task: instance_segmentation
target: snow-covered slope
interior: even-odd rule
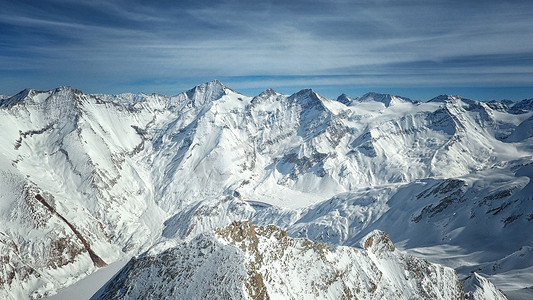
[[[495,288],[493,284],[485,278],[474,272],[471,276],[467,277],[463,282],[464,287],[467,292],[464,299],[494,300],[507,299],[503,293],[499,290]]]
[[[533,261],[516,253],[533,246],[532,168],[533,148],[530,101],[484,103],[455,96],[440,96],[426,103],[416,102],[401,97],[371,93],[353,99],[343,94],[336,101],[327,99],[308,89],[287,96],[269,89],[252,98],[231,90],[216,80],[171,97],[156,94],[88,95],[69,87],[46,91],[26,90],[0,101],[0,243],[0,296],[13,298],[53,294],[102,266],[145,251],[156,243],[184,240],[190,244],[199,235],[227,225],[236,220],[250,220],[259,225],[273,224],[287,231],[290,236],[307,238],[334,247],[338,245],[357,246],[362,238],[375,229],[385,230],[402,250],[454,268],[464,278],[475,271],[495,282],[497,287],[513,281],[508,290],[527,288],[529,277],[517,274],[533,266]],[[489,272],[489,267],[504,260],[513,262]]]

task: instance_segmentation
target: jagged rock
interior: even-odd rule
[[[288,238],[287,233],[274,225],[256,226],[248,221],[238,221],[217,230],[215,234],[201,235],[187,243],[181,243],[163,250],[144,254],[138,258],[133,259],[103,288],[91,299],[136,299],[140,298],[195,299],[199,298],[214,299],[229,297],[236,299],[389,299],[401,297],[412,299],[462,299],[463,293],[461,284],[453,270],[402,254],[395,250],[386,233],[374,232],[364,244],[370,243],[369,250],[341,247],[331,248],[325,245],[305,239]],[[390,256],[374,259],[368,253],[377,249],[384,244]]]
[[[363,246],[365,250],[369,251],[375,254],[379,254],[383,252],[391,252],[395,250],[395,247],[387,233],[378,230],[374,230],[374,231],[370,233],[364,238],[364,242]]]

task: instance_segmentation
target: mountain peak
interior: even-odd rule
[[[511,102],[509,105],[511,108],[511,112],[516,113],[518,114],[527,112],[533,109],[533,98],[529,99],[525,99],[520,101],[520,102],[515,103]]]
[[[198,85],[193,88],[194,89],[224,89],[226,88],[220,81],[215,79]]]
[[[289,97],[289,99],[300,104],[304,109],[312,107],[320,107],[325,108],[323,102],[323,97],[321,96],[313,90],[311,89],[303,89],[298,92],[293,94]]]
[[[291,95],[290,97],[297,98],[307,98],[307,97],[312,99],[317,100],[321,102],[324,97],[323,97],[313,90],[314,89],[306,88],[308,89],[303,89]]]
[[[60,86],[55,89],[53,90],[56,91],[72,90],[76,90],[74,89],[70,86]]]
[[[29,89],[31,88],[27,88],[10,97],[5,98],[1,100],[0,101],[0,108],[9,107],[19,102],[23,101],[35,90]]]
[[[210,84],[223,85],[218,79],[215,79],[211,80],[207,82],[206,83],[206,84]]]
[[[279,100],[279,97],[283,95],[270,88],[268,89],[263,91],[258,95],[254,97],[251,101],[251,105],[253,106],[262,103],[269,102],[273,102]]]
[[[306,94],[310,95],[312,94],[316,94],[316,92],[313,92],[315,91],[309,88],[306,88],[301,90],[294,94],[302,95],[306,95]]]
[[[428,101],[428,102],[445,103],[450,104],[454,106],[459,105],[464,105],[466,109],[470,109],[482,106],[481,102],[477,100],[467,99],[469,98],[464,98],[458,95],[440,95]],[[486,106],[490,108],[490,105]]]
[[[337,97],[336,101],[340,102],[346,105],[350,105],[352,102],[354,100],[347,95],[344,93]]]
[[[391,95],[392,94],[384,94],[373,92],[369,92],[365,94],[356,99],[357,101],[362,102],[381,102],[387,107],[396,103],[414,102],[411,99],[403,97]]]
[[[256,99],[266,99],[272,97],[276,97],[281,95],[283,95],[270,88],[268,89],[263,91],[258,95],[253,98]]]
[[[429,100],[428,102],[451,102],[459,100],[461,97],[457,95],[452,95],[442,94],[444,95],[440,95]]]
[[[260,97],[266,97],[278,95],[282,95],[271,88],[269,88],[265,90],[258,95]]]
[[[228,94],[228,92],[232,90],[224,86],[219,80],[213,80],[208,82],[198,85],[191,89],[185,92],[185,94],[195,105],[199,105],[220,99],[223,96]]]
[[[489,281],[475,272],[463,280],[463,286],[466,293],[467,299],[507,299],[503,293],[498,289]]]

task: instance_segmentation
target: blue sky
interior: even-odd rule
[[[397,1],[380,0],[372,1],[128,1],[69,0],[0,1],[0,94],[13,94],[25,88],[50,89],[67,84],[88,93],[152,92],[173,95],[206,81],[218,79],[231,88],[251,96],[270,87],[284,93],[292,93],[304,88],[311,88],[332,99],[342,93],[357,96],[369,91],[392,93],[424,101],[440,94],[456,94],[480,100],[533,98],[533,1],[433,1],[429,0]]]

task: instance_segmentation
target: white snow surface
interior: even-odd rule
[[[125,259],[123,260],[117,261],[105,267],[98,270],[77,282],[61,290],[55,295],[45,298],[51,300],[70,300],[74,299],[79,300],[89,299],[94,294],[114,276],[122,268],[126,265],[129,260]]]
[[[530,290],[532,261],[529,249],[533,248],[533,129],[533,101],[484,103],[455,96],[439,96],[426,103],[416,102],[403,97],[371,93],[353,98],[344,95],[335,100],[326,99],[310,89],[286,96],[269,89],[254,97],[246,97],[214,80],[172,97],[154,94],[88,95],[67,86],[48,91],[26,90],[0,101],[0,262],[0,298],[35,298],[54,294],[107,264],[150,250],[154,257],[166,251],[163,246],[176,247],[209,233],[236,220],[249,220],[259,225],[275,224],[293,237],[305,238],[333,247],[344,246],[359,247],[360,240],[375,229],[384,230],[402,251],[454,268],[461,279],[478,274],[519,299]]]

